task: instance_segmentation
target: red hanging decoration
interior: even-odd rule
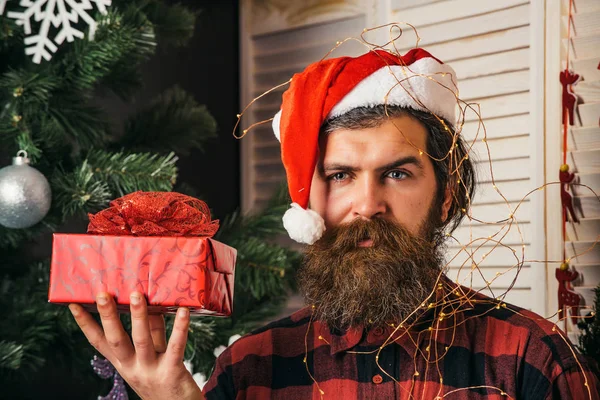
[[[561,183],[561,199],[563,214],[563,224],[570,219],[570,221],[576,223],[580,223],[575,213],[572,202],[572,198],[571,194],[567,191],[568,187],[575,179],[575,173],[569,172],[569,164],[563,164],[560,169],[559,175],[559,179]]]
[[[575,269],[569,269],[569,264],[565,262],[560,266],[562,267],[556,269],[555,275],[559,283],[558,292],[558,300],[559,308],[558,317],[563,318],[563,313],[566,309],[565,307],[569,308],[571,312],[571,316],[573,324],[577,324],[579,316],[579,307],[582,300],[581,295],[573,291],[571,283],[578,278],[579,274]],[[564,317],[568,317],[565,312]]]
[[[573,90],[573,85],[575,85],[581,80],[581,76],[568,69],[568,65],[566,69],[560,72],[560,81],[562,85],[562,112],[563,124],[567,125],[567,120],[570,125],[574,125],[574,115],[578,100],[577,96]]]
[[[568,27],[568,40],[569,44],[566,56],[566,65],[564,70],[560,72],[560,80],[562,87],[562,107],[563,143],[562,166],[560,167],[559,178],[561,185],[562,223],[563,257],[564,262],[555,270],[555,276],[559,283],[558,290],[559,318],[565,318],[565,332],[567,328],[567,308],[570,309],[572,321],[576,326],[579,315],[579,307],[582,301],[581,296],[572,290],[572,282],[578,278],[579,274],[575,269],[570,269],[566,256],[565,242],[566,238],[566,224],[569,219],[574,223],[579,221],[574,211],[572,196],[566,189],[575,181],[575,173],[569,171],[569,166],[567,162],[568,136],[568,127],[575,124],[575,112],[578,102],[578,98],[572,87],[580,81],[581,76],[569,69],[569,59],[573,0],[569,0]]]

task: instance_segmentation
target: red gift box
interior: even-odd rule
[[[200,315],[229,316],[232,311],[235,263],[237,253],[235,249],[208,237],[180,236],[137,236],[82,234],[54,234],[49,287],[49,302],[62,304],[79,303],[89,310],[96,311],[95,297],[98,292],[106,292],[113,295],[121,312],[129,312],[129,295],[134,291],[145,293],[150,313],[172,313],[180,306],[189,307],[191,314]],[[108,211],[114,212],[113,208],[89,217],[91,221],[88,231],[105,233],[111,230],[92,226],[99,216],[104,222]],[[121,214],[127,230],[119,225],[118,230],[128,233],[137,229],[128,217]],[[137,222],[145,228],[152,223],[138,218]],[[164,216],[166,208],[157,207],[156,213]],[[121,204],[126,197],[113,201],[110,205]],[[128,196],[145,194],[138,192]],[[161,234],[166,233],[159,228]],[[181,214],[180,210],[174,214]]]

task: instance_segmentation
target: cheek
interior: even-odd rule
[[[391,213],[394,219],[405,227],[415,235],[419,233],[422,225],[427,218],[431,204],[432,197],[425,193],[417,192],[407,193],[407,192],[391,194],[389,203],[391,209]]]
[[[311,187],[310,200],[310,208],[319,214],[324,220],[327,227],[335,226],[343,222],[346,222],[347,216],[351,214],[352,204],[351,196],[337,191],[330,190],[327,184],[319,179],[314,179]]]

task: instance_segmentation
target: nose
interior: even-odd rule
[[[354,218],[370,219],[382,216],[386,211],[385,193],[382,187],[377,183],[375,179],[365,179],[362,183],[356,187],[357,192],[354,198],[353,209],[352,213]]]

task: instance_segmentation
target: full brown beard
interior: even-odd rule
[[[328,324],[329,328],[342,330],[359,325],[370,327],[401,322],[426,300],[431,293],[440,273],[441,263],[440,239],[433,223],[438,215],[429,215],[422,227],[420,236],[416,236],[400,225],[383,219],[358,220],[328,230],[320,240],[307,248],[303,265],[298,274],[299,288],[308,304],[314,305],[315,318]],[[373,241],[373,247],[358,247],[359,243],[367,238]]]

